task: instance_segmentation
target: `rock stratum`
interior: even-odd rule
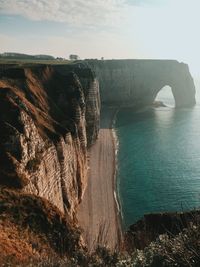
[[[181,63],[174,60],[106,60],[104,61],[90,60],[89,64],[94,70],[98,78],[100,86],[101,102],[107,105],[109,104],[123,106],[129,105],[139,107],[153,104],[154,101],[158,93],[163,87],[167,85],[171,87],[174,98],[175,99],[176,107],[189,107],[195,105],[195,86],[187,64]]]
[[[25,193],[29,193],[46,199],[72,218],[74,217],[76,207],[81,200],[86,184],[87,170],[88,166],[87,161],[87,147],[91,145],[96,139],[98,134],[100,105],[99,99],[98,82],[91,70],[82,66],[38,66],[6,66],[2,67],[0,77],[0,126],[1,130],[0,135],[0,185],[11,188],[18,189]]]

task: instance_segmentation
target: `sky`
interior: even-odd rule
[[[83,58],[99,58],[103,57],[106,59],[118,58],[165,59],[176,59],[182,62],[188,63],[192,72],[196,74],[200,74],[200,36],[198,28],[200,24],[200,0],[0,0],[0,53],[8,51],[35,54],[49,54],[58,57],[68,58],[70,54],[76,54]]]

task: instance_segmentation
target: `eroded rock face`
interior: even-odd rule
[[[70,65],[54,66],[60,73],[65,74],[70,71],[72,71],[78,75],[76,76],[78,76],[83,89],[84,97],[85,95],[86,106],[86,110],[85,114],[86,120],[87,144],[88,148],[89,147],[96,141],[98,135],[100,122],[100,108],[101,104],[100,101],[99,86],[99,82],[97,78],[95,73],[91,70],[86,63],[77,63],[79,64]]]
[[[76,207],[82,197],[86,183],[87,169],[87,147],[93,143],[97,138],[99,127],[99,115],[98,82],[91,71],[81,66],[79,72],[82,70],[85,76],[79,78],[75,73],[75,67],[62,70],[62,67],[48,66],[34,66],[29,67],[8,67],[1,72],[0,83],[0,126],[1,130],[0,135],[0,185],[20,189],[24,192],[33,194],[45,198],[58,207],[61,211],[66,212],[72,217],[74,216]]]
[[[167,85],[171,86],[173,95],[175,99],[176,107],[189,107],[195,105],[195,86],[187,65],[174,60],[108,60],[102,61],[92,60],[88,62],[94,70],[99,80],[101,97],[102,102],[106,104],[129,105],[133,106],[150,105],[153,103],[158,93],[163,87]]]

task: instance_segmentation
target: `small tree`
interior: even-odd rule
[[[78,60],[79,58],[79,56],[77,55],[71,54],[69,57],[70,60]]]

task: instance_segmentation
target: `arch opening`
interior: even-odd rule
[[[172,92],[172,88],[169,86],[167,85],[160,89],[160,90],[157,94],[155,100],[155,102],[161,105],[169,107],[175,107],[176,105],[174,96]]]

